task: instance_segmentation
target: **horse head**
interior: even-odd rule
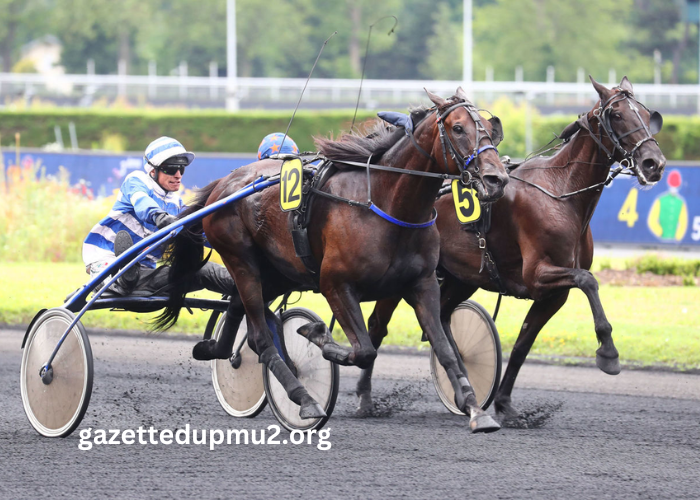
[[[605,132],[613,145],[612,153],[614,160],[619,162],[621,166],[628,168],[635,174],[640,184],[652,186],[661,179],[666,163],[666,159],[653,136],[662,129],[663,119],[660,113],[649,109],[634,98],[633,87],[625,75],[619,86],[609,89],[589,77],[601,100],[591,114],[599,121],[599,128]]]
[[[438,143],[433,144],[433,152],[441,148],[442,154],[433,155],[444,163],[446,170],[463,177],[465,183],[473,184],[482,202],[492,202],[503,196],[505,187],[509,180],[508,175],[499,157],[496,147],[503,138],[503,130],[500,120],[494,116],[488,119],[481,116],[478,109],[470,102],[460,86],[452,98],[445,99],[426,90],[428,95],[437,108],[437,124],[440,130]]]

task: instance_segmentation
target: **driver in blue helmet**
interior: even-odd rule
[[[261,142],[258,149],[258,160],[261,160],[277,154],[299,154],[299,149],[294,141],[288,136],[285,137],[285,134],[278,132],[276,133],[268,134]]]
[[[179,141],[163,136],[150,143],[144,152],[144,171],[134,171],[127,176],[122,184],[116,201],[109,214],[94,226],[83,243],[82,256],[88,273],[93,278],[113,262],[134,243],[175,222],[177,214],[184,208],[178,191],[186,168],[194,159],[195,155],[185,149]],[[153,249],[140,264],[131,267],[109,290],[122,295],[150,295],[167,290],[169,278],[169,266],[156,266],[162,257],[163,247]],[[223,294],[232,295],[235,290],[234,280],[223,266],[208,262],[196,275],[192,291],[204,288]]]

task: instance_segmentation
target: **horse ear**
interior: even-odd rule
[[[650,118],[650,124],[649,126],[651,134],[654,135],[661,131],[663,124],[663,118],[661,114],[657,111],[652,111]]]
[[[471,102],[466,93],[460,85],[455,92],[455,96],[459,98],[464,100],[466,102],[471,104]]]
[[[488,121],[492,124],[491,139],[493,146],[498,146],[504,137],[503,131],[502,124],[499,118],[493,115]]]
[[[440,107],[446,104],[446,100],[424,88],[430,99],[436,106]]]
[[[633,94],[633,89],[632,84],[631,84],[626,76],[624,76],[619,85],[620,88],[630,93],[631,94]]]
[[[603,101],[607,100],[607,99],[610,95],[611,91],[608,88],[594,80],[592,76],[589,75],[589,78],[593,85],[595,89]]]

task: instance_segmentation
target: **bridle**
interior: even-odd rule
[[[650,113],[650,124],[658,132],[661,126],[662,120],[660,113],[650,110],[634,98],[632,93],[619,87],[614,87],[618,92],[604,102],[601,101],[600,106],[593,111],[593,117],[597,119],[600,126],[613,144],[612,151],[607,148],[599,137],[591,131],[588,114],[584,114],[578,121],[581,127],[587,130],[593,139],[611,162],[615,161],[614,157],[617,150],[623,158],[618,162],[623,170],[630,170],[646,181],[644,174],[634,160],[634,155],[643,144],[649,141],[657,142],[650,127],[645,123],[640,114],[638,104]],[[614,104],[625,101],[635,114],[640,125],[620,135],[616,133],[610,122]],[[635,144],[630,152],[622,145],[621,140],[642,129],[646,135]]]
[[[587,131],[590,136],[607,157],[610,163],[614,163],[616,150],[624,157],[618,162],[619,166],[610,172],[606,180],[576,191],[560,195],[556,195],[542,187],[510,173],[510,178],[522,182],[538,189],[552,198],[562,200],[578,194],[609,185],[615,178],[622,173],[641,177],[646,183],[646,178],[641,170],[634,160],[634,155],[643,144],[649,141],[659,144],[652,135],[660,131],[663,119],[660,113],[649,109],[633,97],[632,93],[619,87],[614,87],[618,92],[593,110],[593,115],[613,145],[612,151],[605,146],[602,139],[602,132],[598,135],[591,130],[590,121],[587,115],[591,112],[583,114],[573,125],[579,125],[573,129],[570,125],[560,137],[566,142],[581,128]],[[617,135],[610,122],[613,104],[626,101],[635,114],[641,125],[621,135]],[[621,140],[639,130],[645,130],[646,136],[637,142],[630,152],[621,144]],[[645,123],[640,114],[638,104],[650,113],[650,127]]]
[[[437,121],[440,139],[442,147],[445,170],[448,171],[447,155],[449,150],[451,157],[457,164],[461,166],[461,180],[464,185],[473,183],[472,174],[468,169],[471,162],[474,162],[473,174],[478,174],[480,169],[478,159],[478,155],[492,148],[498,156],[498,150],[493,144],[493,139],[483,125],[477,108],[468,102],[461,102],[451,106],[441,113],[436,109]],[[444,123],[445,118],[453,111],[462,107],[464,107],[474,123],[476,131],[476,139],[471,155],[466,158],[457,150],[445,128]],[[491,143],[479,148],[479,145],[483,138],[488,138]]]

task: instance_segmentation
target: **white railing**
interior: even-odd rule
[[[306,80],[293,78],[237,78],[230,81],[224,77],[110,75],[81,74],[49,76],[34,74],[0,73],[0,106],[16,99],[44,98],[68,105],[88,106],[99,99],[114,99],[121,96],[137,104],[179,103],[190,106],[224,107],[227,95],[235,97],[243,107],[289,107],[295,105]],[[444,96],[451,95],[460,84],[477,101],[491,101],[503,95],[519,100],[524,99],[539,106],[551,108],[588,105],[598,98],[589,82],[571,83],[514,81],[475,81],[468,86],[459,81],[399,80],[377,80],[365,79],[360,102],[362,108],[374,108],[379,105],[402,107],[427,101],[423,87]],[[635,93],[647,106],[668,109],[682,109],[686,112],[700,112],[700,85],[636,84]],[[360,82],[353,79],[311,79],[304,96],[304,103],[311,103],[316,107],[354,107]]]

